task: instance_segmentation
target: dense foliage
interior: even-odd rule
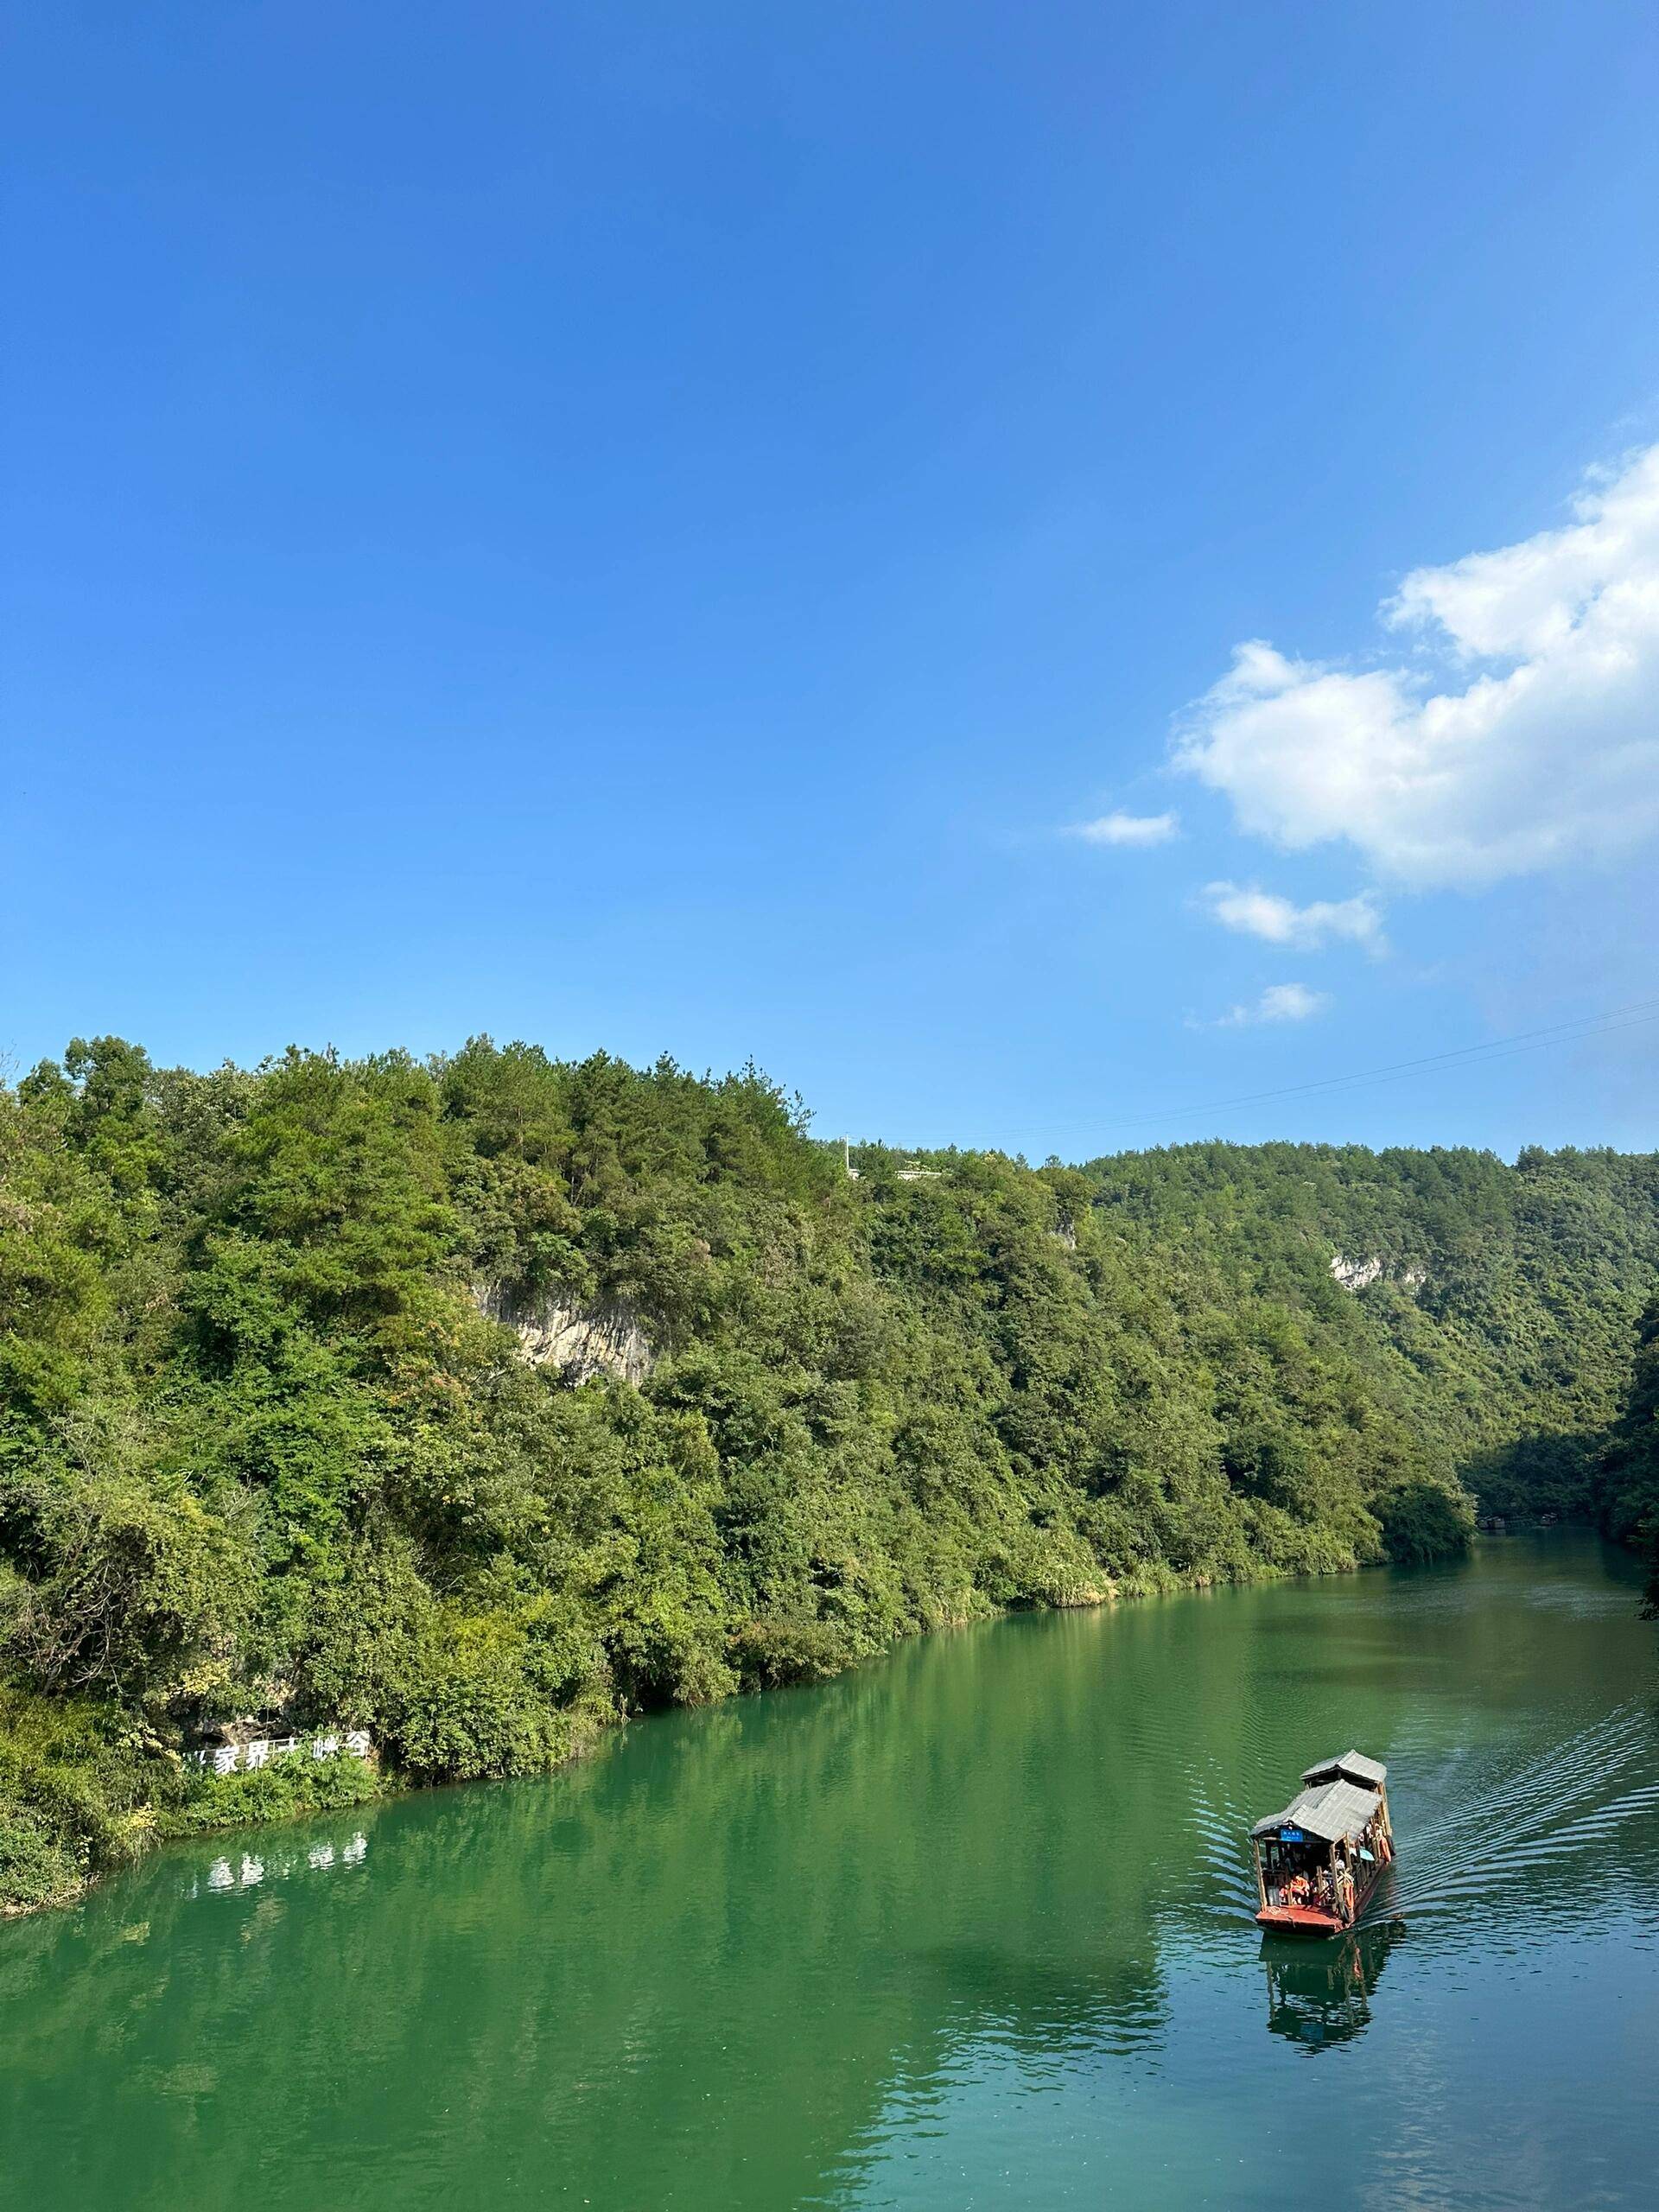
[[[476,1041],[443,1061],[290,1053],[257,1071],[159,1071],[131,1045],[82,1042],[0,1095],[0,1632],[10,1704],[0,1710],[0,1899],[45,1897],[166,1830],[234,1808],[183,1777],[179,1748],[208,1721],[244,1713],[367,1726],[393,1770],[417,1778],[521,1771],[556,1759],[624,1712],[831,1673],[917,1630],[1005,1607],[1435,1554],[1467,1540],[1466,1476],[1574,1506],[1629,1380],[1638,1307],[1655,1286],[1656,1162],[1594,1154],[1522,1159],[1201,1147],[1075,1170],[982,1154],[858,1153],[855,1179],[785,1096],[753,1071],[717,1081]],[[649,1344],[644,1380],[575,1379],[492,1314],[606,1319]],[[1332,1250],[1382,1255],[1393,1272],[1357,1296],[1332,1280]]]
[[[1374,1395],[1418,1432],[1435,1435],[1487,1512],[1585,1515],[1596,1504],[1602,1440],[1627,1402],[1641,1314],[1659,1285],[1659,1155],[1526,1149],[1513,1167],[1474,1150],[1404,1151],[1275,1144],[1249,1147],[1207,1143],[1103,1160],[1089,1171],[1106,1206],[1172,1241],[1199,1243],[1243,1294],[1266,1297],[1295,1312],[1324,1347],[1340,1345],[1363,1368]],[[1357,1294],[1334,1279],[1332,1259],[1375,1275]]]
[[[1606,1441],[1600,1471],[1599,1498],[1603,1520],[1612,1535],[1641,1549],[1650,1568],[1643,1608],[1649,1618],[1659,1618],[1659,1306],[1656,1302],[1643,1317],[1633,1381],[1624,1413]]]

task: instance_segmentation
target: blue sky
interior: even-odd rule
[[[876,6],[181,3],[16,10],[7,99],[5,800],[0,1046],[13,1067],[112,1029],[196,1065],[302,1043],[439,1049],[476,1032],[720,1068],[753,1058],[810,1100],[821,1131],[1087,1154],[1212,1133],[1400,1141],[1659,1143],[1659,1021],[1332,1090],[1300,1087],[1657,1000],[1659,732],[1659,21],[1649,6]]]

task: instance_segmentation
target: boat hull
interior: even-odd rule
[[[1272,1933],[1319,1940],[1344,1933],[1349,1924],[1336,1915],[1306,1907],[1274,1905],[1262,1908],[1255,1916],[1258,1924]]]

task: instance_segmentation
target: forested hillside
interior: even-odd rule
[[[1649,1618],[1659,1618],[1659,1306],[1657,1302],[1643,1316],[1633,1380],[1623,1410],[1604,1449],[1599,1498],[1601,1517],[1611,1535],[1643,1551],[1649,1568],[1644,1610]]]
[[[799,1108],[753,1071],[715,1081],[476,1041],[441,1062],[292,1053],[257,1071],[159,1071],[131,1045],[100,1039],[0,1095],[0,1899],[39,1903],[176,1828],[373,1783],[336,1764],[215,1782],[188,1778],[179,1753],[212,1722],[238,1715],[369,1728],[391,1772],[417,1779],[521,1771],[555,1760],[628,1711],[830,1674],[913,1631],[1012,1605],[1075,1604],[1185,1584],[1433,1556],[1467,1541],[1470,1482],[1483,1493],[1641,1516],[1590,1477],[1630,1389],[1640,1306],[1654,1289],[1659,1174],[1651,1158],[1405,1154],[1210,1147],[1039,1171],[997,1155],[854,1154],[813,1141]],[[1332,1278],[1332,1252],[1382,1269],[1357,1292]]]
[[[1418,1432],[1433,1435],[1491,1513],[1613,1515],[1616,1503],[1602,1472],[1605,1436],[1628,1402],[1641,1314],[1659,1285],[1659,1156],[1528,1149],[1511,1167],[1489,1154],[1464,1150],[1402,1151],[1275,1144],[1249,1147],[1206,1143],[1101,1160],[1088,1171],[1110,1218],[1132,1221],[1168,1245],[1199,1247],[1242,1293],[1287,1306],[1325,1346],[1339,1344],[1363,1367],[1376,1396]]]

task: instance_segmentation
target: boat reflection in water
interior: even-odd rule
[[[1270,1935],[1263,1940],[1261,1956],[1267,1971],[1269,2030],[1313,2050],[1354,2039],[1370,2024],[1370,2000],[1390,1948],[1404,1934],[1402,1923],[1379,1923],[1351,1932],[1336,1942],[1313,1947]]]

